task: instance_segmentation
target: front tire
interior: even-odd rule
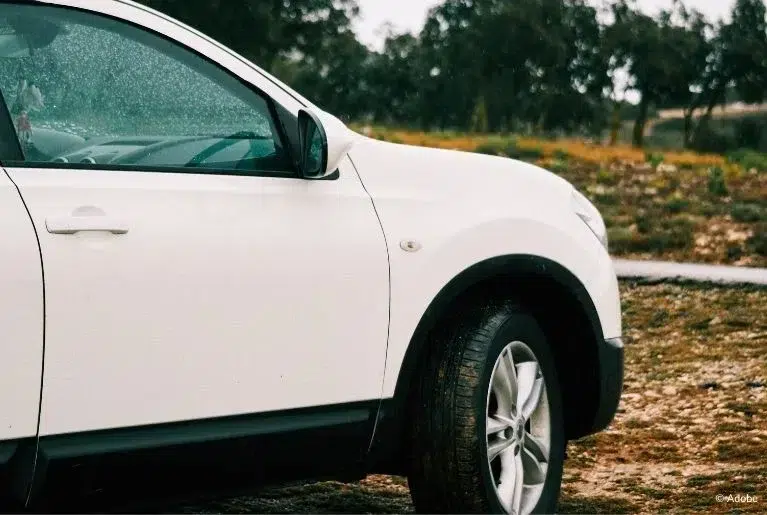
[[[507,302],[475,309],[437,335],[413,405],[412,463],[409,482],[416,511],[423,513],[551,513],[555,511],[561,484],[565,444],[560,390],[553,358],[544,334],[536,320],[519,304]]]

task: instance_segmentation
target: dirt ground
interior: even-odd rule
[[[613,424],[604,432],[569,444],[560,507],[561,513],[687,513],[692,512],[767,513],[767,315],[767,289],[730,288],[664,284],[648,285],[622,282],[626,345],[626,377],[621,407]],[[327,482],[295,485],[265,490],[255,497],[245,497],[201,504],[164,507],[163,511],[198,513],[399,513],[413,512],[405,478],[373,475],[362,482],[350,484]],[[737,496],[750,498],[756,502],[737,502]]]

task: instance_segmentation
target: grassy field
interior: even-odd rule
[[[669,285],[646,285],[622,282],[626,346],[626,378],[621,406],[615,421],[606,431],[569,444],[560,507],[561,513],[687,513],[692,512],[767,513],[767,360],[767,289],[729,288]],[[412,513],[406,479],[389,476],[372,476],[358,483],[325,482],[293,485],[265,490],[259,495],[203,504],[163,507],[163,511],[193,513]],[[757,502],[739,504],[716,501],[718,495],[756,495]]]
[[[609,230],[611,253],[617,257],[672,260],[767,267],[767,157],[753,152],[737,152],[727,156],[674,151],[644,151],[627,146],[610,147],[579,140],[551,141],[511,137],[399,131],[373,128],[370,136],[391,142],[514,157],[536,163],[569,180],[592,199],[602,212]]]

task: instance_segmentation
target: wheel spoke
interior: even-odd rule
[[[525,471],[522,456],[522,451],[515,456],[514,463],[515,474],[514,489],[514,495],[512,500],[510,513],[516,514],[520,514],[522,505],[523,495],[525,480]]]
[[[524,439],[524,446],[539,462],[544,463],[548,461],[548,447],[547,443],[537,438],[529,433],[526,433]]]
[[[544,468],[537,458],[527,448],[523,448],[521,453],[521,460],[524,471],[524,476],[528,485],[535,485],[543,483],[546,476]]]
[[[510,350],[506,348],[501,355],[496,367],[493,379],[493,389],[499,402],[499,405],[510,412],[513,409],[515,401],[515,393],[517,390],[517,383],[516,370],[512,358]]]
[[[521,410],[522,416],[525,420],[529,420],[533,413],[539,405],[545,388],[543,377],[542,376],[535,379],[534,385],[531,393]]]
[[[498,433],[511,426],[511,421],[507,418],[500,415],[496,415],[487,418],[486,434],[490,435]]]
[[[518,364],[518,383],[519,387],[517,399],[517,404],[519,407],[521,416],[527,421],[540,401],[544,387],[543,379],[540,375],[540,369],[536,361],[531,361]]]
[[[501,473],[500,482],[497,486],[498,499],[507,513],[519,513],[522,503],[522,497],[524,486],[524,470],[522,464],[520,453],[507,452],[501,456]]]
[[[491,463],[497,456],[510,447],[515,443],[515,439],[508,439],[500,438],[488,444],[488,459]]]

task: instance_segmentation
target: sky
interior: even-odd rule
[[[360,7],[360,16],[355,25],[355,31],[362,42],[374,49],[381,49],[385,34],[381,27],[386,24],[392,24],[397,31],[407,31],[418,33],[423,26],[430,8],[440,3],[442,0],[358,0]],[[714,20],[724,17],[728,14],[735,0],[685,0],[685,5],[703,12],[709,19]],[[673,0],[637,0],[638,4],[642,10],[649,14],[654,14],[658,9],[671,6]],[[601,5],[600,0],[588,0],[595,5]]]

